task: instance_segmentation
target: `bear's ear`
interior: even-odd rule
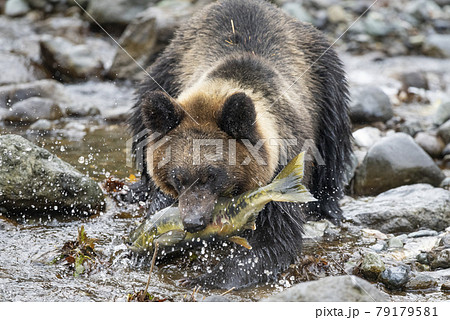
[[[236,93],[227,98],[223,106],[218,122],[219,128],[235,139],[249,139],[254,144],[257,142],[258,138],[255,125],[256,117],[256,111],[252,99],[244,93]]]
[[[165,93],[159,91],[147,92],[141,99],[140,106],[142,115],[145,126],[153,132],[157,132],[165,135],[167,133],[178,125],[181,121],[184,115],[184,113],[174,100]]]

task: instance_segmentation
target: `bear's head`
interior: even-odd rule
[[[266,143],[264,133],[271,128],[262,128],[260,123],[255,123],[257,112],[254,99],[242,91],[234,91],[224,94],[215,94],[195,93],[179,97],[175,100],[163,92],[148,92],[143,96],[140,104],[143,120],[151,138],[147,148],[147,165],[149,173],[156,185],[164,192],[177,198],[185,230],[192,232],[201,230],[211,221],[213,208],[218,198],[234,196],[268,183],[274,174],[276,163],[274,152]]]

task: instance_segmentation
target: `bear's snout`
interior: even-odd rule
[[[203,230],[211,221],[212,213],[216,202],[217,196],[212,193],[208,190],[200,190],[198,189],[186,194],[181,195],[179,199],[179,206],[182,220],[185,231],[193,233]]]

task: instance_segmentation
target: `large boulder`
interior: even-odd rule
[[[34,82],[4,86],[0,86],[0,109],[5,108],[11,108],[16,103],[32,97],[48,98],[62,105],[69,103],[71,99],[69,98],[63,85],[54,80],[40,80]]]
[[[55,120],[60,119],[63,115],[61,108],[53,100],[45,98],[33,97],[16,103],[10,109],[3,117],[4,120],[12,122],[32,123],[40,119]]]
[[[98,184],[78,171],[70,165],[56,157],[46,150],[35,145],[22,137],[15,135],[2,135],[0,139],[0,207],[10,213],[20,214],[28,212],[86,213],[92,213],[103,208],[104,204],[102,192]]]
[[[376,197],[362,200],[355,200],[345,203],[343,206],[344,217],[355,224],[369,227],[387,233],[413,232],[424,228],[441,231],[448,227],[450,219],[450,191],[440,188],[435,188],[430,185],[424,184],[417,184],[415,185],[403,186],[388,191],[381,194]]]
[[[67,82],[79,78],[84,79],[90,77],[101,77],[104,70],[102,60],[91,47],[86,44],[76,44],[68,40],[61,37],[45,37],[40,43],[41,52],[44,64],[50,72],[52,72],[55,78]]]
[[[156,0],[96,0],[94,1],[89,1],[87,9],[88,14],[94,18],[98,23],[103,24],[109,24],[126,25],[132,21],[138,14],[146,9],[150,5],[156,2]]]
[[[262,301],[281,302],[295,302],[299,301],[316,302],[379,302],[388,301],[388,296],[379,290],[373,285],[366,281],[358,277],[345,275],[341,276],[327,277],[319,280],[301,283],[272,296]]]
[[[155,60],[158,55],[169,43],[173,36],[176,29],[185,21],[190,17],[194,10],[194,6],[188,1],[174,1],[167,4],[162,2],[156,6],[149,8],[137,16],[126,28],[119,40],[120,48],[117,48],[116,54],[109,72],[110,76],[114,78],[141,80],[147,76],[141,68],[149,65]]]
[[[363,86],[359,87],[355,87],[351,88],[350,119],[356,123],[364,123],[380,121],[386,121],[393,117],[393,112],[391,103],[389,98],[380,88],[372,86]]]
[[[403,133],[397,133],[383,138],[372,146],[369,150],[363,162],[355,174],[354,189],[355,193],[361,195],[375,195],[390,189],[403,185],[421,183],[427,183],[438,187],[445,176],[433,160],[421,147],[417,145],[413,138]]]

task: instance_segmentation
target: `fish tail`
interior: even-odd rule
[[[306,188],[302,183],[303,175],[304,177],[304,156],[305,152],[302,152],[290,161],[278,175],[274,179],[271,183],[264,188],[268,194],[272,201],[285,202],[306,202],[317,201]]]

